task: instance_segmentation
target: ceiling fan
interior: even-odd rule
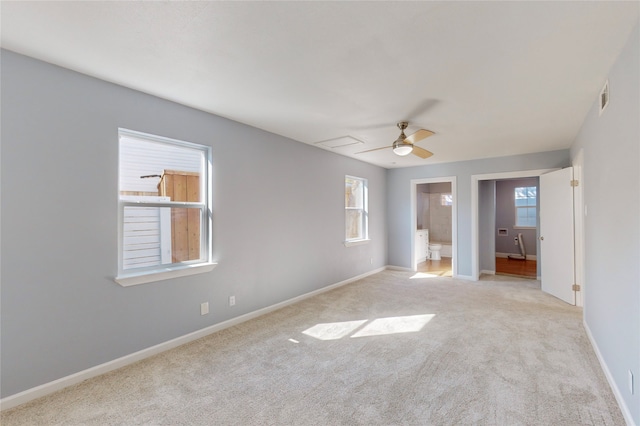
[[[433,153],[427,150],[415,145],[415,143],[435,134],[434,132],[424,129],[419,130],[407,137],[404,132],[408,125],[408,121],[402,121],[397,123],[397,127],[401,130],[399,137],[395,140],[391,146],[373,149],[356,153],[357,154],[392,148],[395,154],[401,156],[405,156],[411,153],[421,158],[426,159],[433,155]]]

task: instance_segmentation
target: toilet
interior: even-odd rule
[[[433,260],[441,260],[441,256],[440,251],[442,249],[442,245],[440,244],[429,244],[430,259]]]

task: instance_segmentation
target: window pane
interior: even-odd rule
[[[121,196],[132,195],[150,196],[155,195],[166,195],[159,193],[161,180],[165,174],[176,176],[176,181],[162,184],[173,201],[186,201],[187,196],[192,201],[200,201],[200,182],[193,181],[193,176],[204,176],[204,154],[202,150],[193,148],[126,136],[121,136],[119,148],[119,187]],[[190,182],[186,183],[188,176],[192,176]]]
[[[362,210],[352,209],[346,209],[346,240],[355,239],[362,239],[363,235],[362,222],[363,214]]]
[[[197,260],[201,260],[201,240],[202,228],[200,208],[178,208],[134,206],[124,206],[122,263],[123,270]]]
[[[347,177],[345,180],[345,207],[362,208],[363,206],[363,184],[361,180]]]
[[[516,187],[514,190],[515,206],[536,206],[537,187]]]
[[[536,227],[536,207],[518,207],[516,210],[516,226],[531,227]]]

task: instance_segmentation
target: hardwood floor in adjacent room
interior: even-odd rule
[[[523,277],[537,279],[537,260],[521,260],[498,257],[496,257],[496,275],[503,275]]]
[[[446,277],[452,277],[452,257],[442,257],[441,260],[427,260],[424,262],[418,263],[417,268],[417,272],[427,272],[434,275]]]

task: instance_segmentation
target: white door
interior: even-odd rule
[[[569,167],[564,169],[549,173],[540,176],[540,228],[541,284],[542,290],[570,304],[575,305],[575,294],[573,290],[574,278],[574,227],[573,204],[573,188],[571,184],[573,177],[573,169]]]

